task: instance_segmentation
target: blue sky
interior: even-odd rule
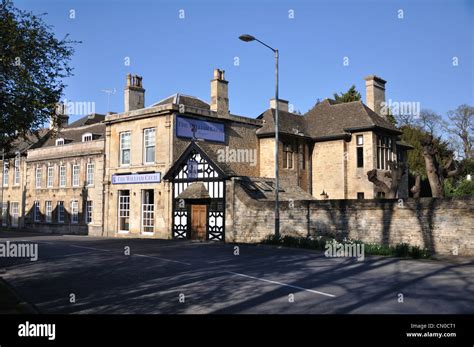
[[[60,39],[68,32],[71,38],[81,41],[71,62],[75,75],[67,80],[66,99],[73,101],[94,101],[97,113],[107,112],[107,95],[100,90],[116,88],[117,93],[110,98],[110,111],[123,112],[123,92],[126,72],[143,75],[147,106],[178,91],[209,101],[212,70],[218,67],[224,69],[229,83],[230,111],[235,114],[256,117],[267,108],[274,91],[274,69],[272,52],[256,43],[245,43],[237,39],[242,32],[252,34],[280,50],[280,97],[289,100],[294,108],[304,112],[311,108],[318,98],[332,97],[334,92],[345,91],[354,83],[365,99],[364,76],[375,74],[387,80],[386,98],[395,101],[418,101],[421,106],[443,114],[463,103],[474,104],[474,55],[474,1],[439,0],[377,1],[249,1],[182,1],[68,0],[16,0],[16,6],[38,13],[48,13],[44,17]],[[349,57],[349,66],[343,66],[343,57]],[[179,19],[180,10],[184,10],[185,19]],[[453,66],[453,56],[458,58],[458,66]],[[403,10],[403,19],[398,19],[399,9]],[[75,19],[70,18],[70,10],[75,10]],[[126,56],[130,58],[130,66],[125,65]],[[290,10],[294,11],[294,18],[289,18]],[[240,64],[234,65],[237,56]]]

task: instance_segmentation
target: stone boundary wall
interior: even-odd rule
[[[404,242],[426,248],[437,254],[445,255],[457,253],[462,256],[474,256],[474,197],[467,198],[450,198],[436,199],[432,198],[389,200],[341,200],[280,202],[280,229],[282,235],[315,236],[321,235],[358,240],[368,243],[375,243],[387,245],[394,245]],[[226,241],[251,243],[260,241],[274,233],[274,202],[252,200],[239,185],[235,185],[232,203],[233,207],[232,220],[226,231]]]

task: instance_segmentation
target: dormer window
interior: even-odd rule
[[[82,142],[88,142],[93,140],[93,136],[92,133],[86,133],[82,135]]]
[[[56,139],[56,146],[59,146],[64,145],[65,141],[64,142],[64,138],[60,138]]]

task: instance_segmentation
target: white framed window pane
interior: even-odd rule
[[[42,171],[41,168],[36,168],[35,184],[36,188],[41,188]]]
[[[86,224],[88,224],[92,223],[92,219],[93,205],[93,201],[89,200],[87,201],[86,202],[86,207],[85,220]]]
[[[4,186],[8,186],[9,178],[9,164],[8,162],[4,162],[3,169],[3,184]]]
[[[71,201],[71,223],[76,224],[77,224],[79,220],[78,215],[78,201]]]
[[[49,166],[47,170],[47,187],[52,187],[53,185],[53,178],[54,168],[51,166]]]
[[[51,223],[52,221],[52,202],[50,201],[46,201],[45,204],[45,218],[47,223]]]
[[[73,165],[72,176],[72,185],[75,187],[79,186],[79,174],[80,166],[78,165]]]
[[[60,166],[59,169],[59,183],[60,187],[65,187],[66,185],[66,166]]]
[[[94,183],[94,164],[92,163],[88,163],[87,166],[87,185],[93,185]]]
[[[126,165],[130,164],[130,155],[131,139],[131,135],[130,131],[128,131],[120,133],[120,164],[122,165]]]
[[[4,203],[0,206],[2,206],[2,211],[1,209],[2,217],[2,226],[7,226],[8,216],[8,204],[6,203]]]
[[[124,231],[128,232],[129,231],[129,227],[130,205],[130,194],[129,190],[121,190],[123,191],[119,191],[119,231]]]
[[[155,128],[151,128],[149,129],[145,129],[144,132],[144,149],[145,163],[153,163],[155,160],[155,139],[156,141],[155,132]]]
[[[20,184],[20,160],[21,159],[17,158],[14,163],[14,184],[16,185]]]
[[[357,135],[357,145],[363,145],[363,135]]]

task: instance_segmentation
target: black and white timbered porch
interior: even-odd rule
[[[172,237],[179,239],[194,239],[224,241],[225,237],[225,202],[226,174],[209,156],[198,144],[192,141],[175,163],[164,176],[164,179],[170,181],[172,186]]]

